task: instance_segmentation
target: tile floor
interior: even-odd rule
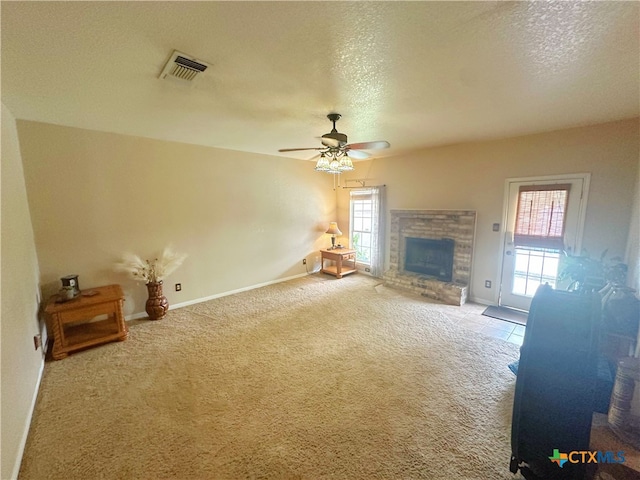
[[[442,306],[443,310],[468,330],[504,340],[518,345],[522,345],[525,330],[525,326],[481,315],[487,306],[474,303],[467,303],[461,306]]]
[[[525,330],[525,326],[485,316],[480,313],[470,313],[461,319],[461,324],[472,331],[479,332],[486,335],[505,340],[518,345],[522,345],[523,338]]]

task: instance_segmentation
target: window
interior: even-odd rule
[[[356,258],[358,263],[366,266],[365,271],[370,272],[372,276],[381,277],[384,273],[384,237],[386,216],[385,211],[385,189],[383,184],[382,186],[374,186],[350,191],[350,242],[352,248],[356,250]]]
[[[350,205],[350,236],[352,248],[356,250],[356,257],[358,262],[369,265],[371,261],[373,214],[373,199],[370,190],[363,190],[361,191],[352,191]]]

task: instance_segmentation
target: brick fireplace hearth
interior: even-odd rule
[[[462,305],[467,301],[475,230],[476,211],[463,210],[391,210],[390,235],[390,268],[384,275],[385,285],[410,290],[430,298],[454,305]],[[450,239],[454,241],[452,280],[444,283],[433,276],[404,270],[407,238],[417,238],[435,240]]]

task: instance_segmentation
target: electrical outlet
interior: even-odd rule
[[[485,280],[485,288],[491,288],[492,284],[493,283],[489,280]]]
[[[34,339],[34,344],[35,350],[38,350],[42,345],[42,340],[41,335],[38,334],[33,337]]]
[[[305,265],[306,265],[307,261],[306,263],[306,258],[302,260],[302,264]]]
[[[181,283],[176,283],[175,286],[175,290],[177,291],[181,291]]]

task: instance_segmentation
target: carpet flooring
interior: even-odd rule
[[[527,317],[528,317],[527,313],[505,307],[499,306],[488,306],[482,314],[482,315],[518,324],[522,325],[526,325]]]
[[[131,321],[129,339],[74,354],[61,361],[47,362],[21,468],[19,479],[243,479],[510,479],[510,418],[516,377],[506,367],[518,358],[518,345],[469,332],[456,322],[461,307],[446,306],[381,286],[379,280],[359,274],[338,279],[318,274],[170,311],[164,320],[154,321]]]

